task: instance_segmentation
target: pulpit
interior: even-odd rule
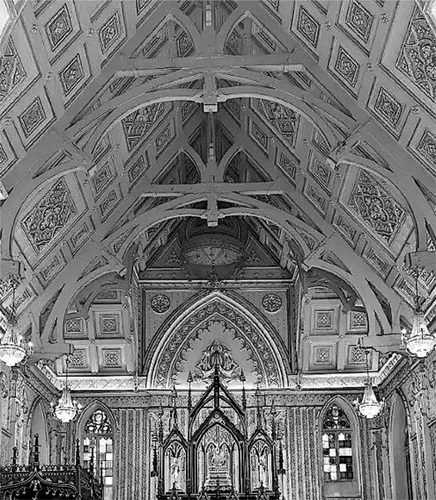
[[[93,459],[90,463],[90,470],[86,470],[80,466],[79,444],[77,442],[76,453],[76,464],[39,464],[39,451],[38,435],[35,435],[34,451],[31,453],[32,463],[25,465],[17,464],[17,451],[15,447],[11,465],[0,467],[0,500],[54,500],[66,498],[70,500],[103,500],[103,488],[101,483],[93,474]]]

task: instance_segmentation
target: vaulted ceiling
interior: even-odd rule
[[[131,291],[132,278],[159,279],[152,269],[160,255],[178,242],[180,248],[191,220],[202,220],[205,228],[221,228],[225,220],[236,221],[235,241],[244,234],[248,243],[260,245],[278,269],[276,279],[300,280],[306,293],[313,286],[332,288],[346,310],[366,310],[369,336],[396,334],[410,319],[414,301],[413,269],[420,268],[418,286],[429,322],[436,318],[435,291],[436,133],[435,35],[423,3],[388,1],[193,1],[81,1],[73,2],[30,0],[21,5],[2,40],[0,75],[0,146],[2,277],[0,292],[3,309],[11,303],[10,273],[21,276],[17,302],[22,329],[28,328],[39,356],[53,358],[68,350],[63,321],[85,317],[90,306],[110,303],[128,323],[129,311],[136,308]],[[170,272],[166,277],[185,284],[194,277]],[[232,279],[248,278],[238,266],[232,268]]]

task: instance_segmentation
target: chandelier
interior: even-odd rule
[[[82,408],[82,405],[77,403],[77,401],[72,399],[71,392],[68,386],[68,367],[70,362],[67,356],[66,360],[65,385],[62,391],[62,394],[58,401],[58,403],[55,408],[52,402],[51,404],[52,410],[55,416],[64,423],[68,423],[72,421],[80,412]]]
[[[432,351],[436,344],[436,338],[435,333],[431,334],[427,326],[426,320],[420,306],[421,299],[420,299],[418,291],[418,272],[416,272],[415,280],[415,308],[411,332],[409,334],[406,328],[402,330],[402,338],[403,344],[408,351],[419,358],[424,358]]]
[[[369,351],[365,349],[366,365],[366,379],[364,392],[361,402],[357,398],[354,402],[355,406],[358,410],[360,414],[368,419],[372,419],[378,415],[384,406],[384,400],[378,401],[374,391],[371,379],[369,375],[369,368],[368,359]],[[359,345],[360,348],[360,342]]]
[[[4,362],[7,366],[11,367],[25,361],[26,357],[32,353],[32,348],[33,346],[31,342],[26,342],[21,334],[17,332],[18,316],[17,318],[15,299],[15,291],[19,281],[12,279],[12,302],[8,312],[6,310],[6,330],[2,335],[0,332],[0,361]]]

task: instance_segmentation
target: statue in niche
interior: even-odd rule
[[[173,457],[171,463],[171,478],[172,488],[179,489],[180,489],[180,480],[179,482],[180,474],[180,462],[179,458],[175,457]]]
[[[241,369],[237,363],[233,359],[230,349],[218,340],[214,340],[204,351],[201,359],[197,364],[193,372],[193,376],[194,380],[202,380],[212,378],[216,366],[218,366],[220,373],[223,378],[232,380],[240,377],[241,373]]]

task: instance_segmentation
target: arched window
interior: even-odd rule
[[[353,464],[353,459],[352,432],[350,422],[345,412],[334,403],[327,411],[324,416],[322,428],[323,465],[324,477],[324,481],[353,481],[354,477]]]
[[[113,500],[113,463],[114,459],[113,450],[113,430],[110,422],[105,412],[100,409],[96,409],[89,417],[84,425],[83,434],[83,453],[84,467],[89,469],[92,452],[92,447],[94,450],[94,471],[97,477],[103,477],[104,489],[104,496],[105,500]]]

